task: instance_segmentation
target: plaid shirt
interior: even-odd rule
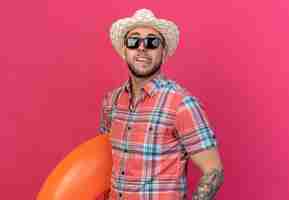
[[[186,187],[186,167],[188,159],[192,155],[203,150],[213,147],[217,145],[214,132],[210,126],[203,106],[196,97],[191,96],[186,90],[173,81],[167,79],[161,74],[145,84],[141,91],[141,97],[133,102],[130,87],[130,81],[127,81],[124,85],[105,95],[103,100],[100,124],[100,133],[106,133],[111,131],[111,137],[113,160],[111,183],[111,187],[109,198],[113,200],[117,199],[140,200],[178,200],[185,199]]]

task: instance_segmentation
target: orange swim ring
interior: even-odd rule
[[[109,133],[104,135],[99,135],[79,145],[61,161],[46,179],[37,197],[37,200],[95,200],[100,195],[109,190],[112,165],[112,160],[111,145],[109,139]]]

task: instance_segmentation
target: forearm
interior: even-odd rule
[[[224,173],[223,169],[218,169],[216,168],[209,171],[202,176],[193,195],[193,200],[213,200],[216,194],[223,182],[224,178]]]

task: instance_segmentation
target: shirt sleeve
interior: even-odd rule
[[[98,127],[97,134],[105,134],[109,132],[110,122],[110,118],[108,108],[107,110],[108,104],[108,95],[105,95],[103,99],[102,100],[100,112],[99,117],[99,123]]]
[[[191,96],[184,96],[180,104],[177,109],[176,118],[176,123],[177,135],[179,136],[181,143],[185,149],[188,155],[192,155],[206,149],[217,146],[217,142],[213,130],[210,126],[203,104],[195,97]]]

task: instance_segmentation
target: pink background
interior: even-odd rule
[[[43,181],[59,161],[78,144],[94,136],[98,122],[98,114],[101,99],[105,92],[116,87],[127,78],[126,66],[112,48],[108,35],[108,31],[112,22],[121,17],[131,15],[136,9],[145,7],[153,10],[157,16],[171,19],[179,25],[181,31],[180,44],[176,53],[163,67],[165,74],[187,88],[205,104],[211,122],[216,132],[225,169],[225,182],[216,199],[229,200],[240,200],[249,199],[256,200],[289,199],[288,187],[289,165],[288,153],[289,81],[289,5],[288,0],[261,0],[189,1],[146,0],[140,1],[94,1],[90,0],[80,1],[57,0],[41,1],[12,1],[1,1],[0,10],[0,86],[1,90],[0,107],[0,189],[1,199],[20,199],[27,200],[34,199]],[[192,191],[200,173],[191,165],[190,170],[190,191]]]

